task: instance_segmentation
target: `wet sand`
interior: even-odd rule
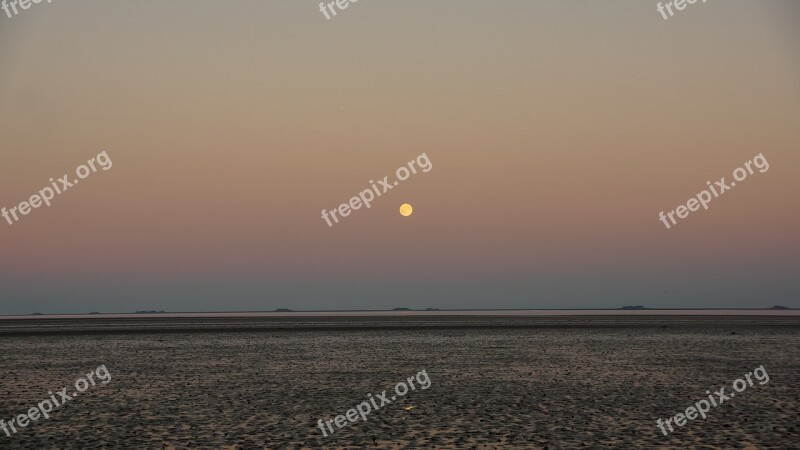
[[[9,438],[0,431],[0,448],[244,448],[533,448],[794,448],[800,440],[800,317],[694,317],[678,316],[560,317],[410,317],[165,318],[12,320],[0,322],[0,419],[8,420],[65,387],[74,392],[73,381],[104,363],[113,377],[109,385],[95,387]],[[725,386],[763,364],[771,380],[765,385],[755,384],[724,404],[665,437],[656,426],[656,419],[672,416],[706,396],[705,391]],[[330,420],[374,394],[387,390],[424,368],[431,378],[431,388],[414,392],[325,438],[316,426],[317,419]]]

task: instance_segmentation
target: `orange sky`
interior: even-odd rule
[[[362,2],[326,21],[314,2],[120,2],[42,3],[13,18],[0,17],[0,206],[10,208],[105,149],[114,167],[93,175],[13,225],[0,221],[0,313],[166,310],[309,309],[419,307],[617,307],[626,302],[666,307],[798,305],[800,204],[797,185],[800,163],[800,5],[791,1],[751,2],[734,0],[693,6],[665,22],[647,1]],[[331,228],[320,218],[320,209],[332,209],[425,151],[434,165]],[[762,152],[771,165],[667,231],[658,219],[658,211],[668,211]],[[406,201],[415,207],[412,217],[402,218],[396,209]]]

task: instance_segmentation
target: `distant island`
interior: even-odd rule
[[[787,310],[791,308],[789,308],[784,306],[778,305],[776,305],[769,308],[767,309],[776,310]]]
[[[439,308],[426,308],[426,311],[439,311]]]
[[[43,313],[37,312],[33,313],[30,315],[43,315]]]
[[[148,311],[142,310],[138,310],[140,311],[136,311],[136,314],[154,314],[165,313],[165,311],[160,311],[152,310]]]
[[[393,311],[409,311],[412,309],[403,307],[396,307],[398,308],[394,308]]]
[[[292,312],[292,310],[287,308],[278,308],[273,311],[277,312]]]
[[[641,305],[635,305],[631,306],[623,306],[619,309],[626,310],[643,310],[647,309],[647,308]]]

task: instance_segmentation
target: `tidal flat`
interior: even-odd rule
[[[103,364],[112,376],[108,385],[97,385],[9,437],[0,430],[0,448],[19,449],[212,449],[327,449],[508,448],[531,449],[582,448],[792,448],[800,439],[800,317],[592,316],[550,317],[411,316],[407,317],[295,317],[79,319],[29,319],[0,321],[0,418],[9,421],[64,387],[73,392],[75,380]],[[753,386],[665,437],[657,426],[657,419],[673,416],[724,385],[728,393],[733,382],[763,364],[770,382]],[[432,383],[428,389],[417,390],[324,437],[316,421],[329,420],[364,401],[370,393],[392,392],[395,384],[425,369]]]

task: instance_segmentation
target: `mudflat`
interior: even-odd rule
[[[551,448],[794,448],[800,440],[800,317],[711,317],[677,316],[465,317],[415,316],[407,317],[164,318],[8,320],[0,322],[0,418],[7,422],[63,388],[75,391],[74,382],[102,364],[109,370],[111,382],[89,387],[84,393],[9,437],[0,430],[0,448],[20,449],[169,448],[289,449],[312,448]],[[319,420],[328,421],[384,390],[393,395],[394,386],[424,369],[430,378],[430,388],[412,392],[325,437],[317,426]],[[770,381],[754,384],[707,413],[664,436],[655,421],[679,414],[721,387],[730,394],[732,383],[762,365]]]

